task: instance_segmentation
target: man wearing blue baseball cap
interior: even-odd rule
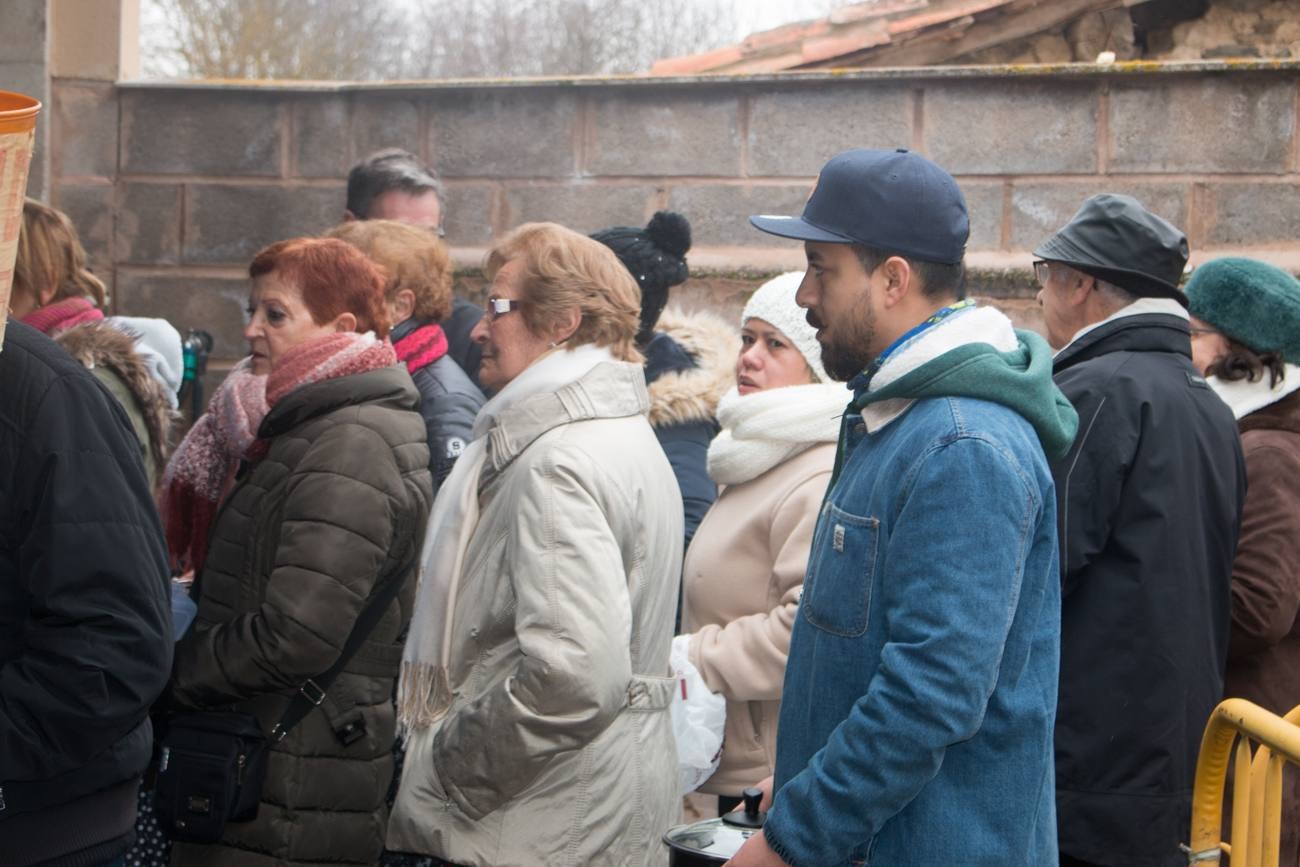
[[[1057,858],[1052,745],[1059,645],[1059,581],[1055,500],[1049,460],[1068,451],[1078,417],[1051,380],[1051,350],[1038,335],[1017,331],[1000,312],[962,300],[968,221],[964,199],[954,179],[929,159],[901,150],[850,150],[829,160],[801,217],[752,217],[757,229],[804,242],[809,269],[796,298],[817,330],[825,368],[853,391],[842,425],[836,468],[816,528],[785,677],[771,804],[766,823],[730,863],[737,865],[1054,864]]]

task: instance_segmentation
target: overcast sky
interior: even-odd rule
[[[738,39],[753,32],[769,29],[794,21],[817,18],[824,14],[824,7],[844,4],[823,3],[816,5],[796,0],[740,0],[737,4],[740,31],[737,35]]]
[[[813,19],[824,16],[831,9],[851,3],[855,0],[731,0],[736,11],[737,28],[733,38],[735,42],[752,33],[774,28],[790,22]],[[171,60],[158,57],[151,49],[163,47],[156,41],[163,38],[159,0],[144,0],[141,4],[141,25],[142,47],[146,54],[153,54],[154,75],[161,74],[165,77],[175,74]],[[373,0],[373,2],[418,5],[423,0]],[[656,0],[645,0],[647,4]],[[146,76],[152,77],[147,69]]]

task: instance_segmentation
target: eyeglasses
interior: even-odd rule
[[[1043,260],[1035,260],[1033,263],[1033,269],[1035,277],[1040,286],[1044,286],[1050,278],[1051,274],[1051,263]]]
[[[1191,336],[1214,335],[1221,334],[1218,330],[1213,328],[1207,327],[1190,326],[1189,328]]]
[[[487,299],[485,307],[485,313],[489,321],[494,321],[501,316],[513,311],[518,310],[522,307],[524,302],[521,300],[491,297]]]

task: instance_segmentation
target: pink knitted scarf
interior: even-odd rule
[[[338,332],[294,346],[282,355],[267,379],[266,394],[268,406],[273,407],[287,395],[299,388],[313,383],[368,371],[397,364],[397,358],[391,342],[376,338],[372,333]]]
[[[257,430],[269,409],[266,398],[267,376],[252,373],[251,359],[244,359],[235,366],[212,396],[206,413],[200,417],[184,438],[169,461],[164,475],[160,505],[173,566],[178,572],[201,568],[207,550],[208,532],[220,502],[232,487],[239,464],[256,440]]]
[[[395,356],[406,365],[408,370],[412,374],[447,354],[449,345],[442,327],[436,323],[429,323],[419,327],[394,344]]]
[[[36,309],[21,318],[24,323],[52,337],[58,333],[83,323],[102,320],[105,316],[88,298],[69,298]]]
[[[230,492],[241,461],[258,461],[264,456],[270,443],[258,438],[258,429],[269,410],[294,390],[309,384],[396,364],[397,360],[391,344],[370,334],[336,333],[292,347],[277,362],[269,376],[253,375],[249,358],[237,364],[213,396],[207,411],[184,438],[168,465],[163,482],[161,509],[174,569],[181,571],[192,568],[197,575],[205,559],[211,526],[221,503]]]

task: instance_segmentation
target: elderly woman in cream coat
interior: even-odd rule
[[[390,824],[388,847],[460,865],[639,865],[665,862],[660,836],[677,816],[675,749],[668,710],[675,682],[668,666],[683,534],[682,502],[670,467],[646,418],[648,399],[635,339],[640,292],[609,248],[554,224],[525,224],[490,251],[486,269],[492,277],[486,314],[472,334],[484,350],[479,378],[495,393],[476,420],[473,440],[441,490],[430,523],[415,616],[404,659],[398,711],[408,731],[408,755]]]
[[[742,313],[741,347],[735,366],[737,385],[720,402],[718,417],[723,429],[710,446],[707,468],[723,491],[701,523],[685,561],[683,625],[690,633],[674,639],[689,646],[688,655],[710,689],[725,696],[727,719],[720,765],[700,791],[719,795],[720,809],[728,810],[744,789],[770,776],[774,767],[777,723],[787,655],[815,524],[833,466],[840,420],[850,396],[843,384],[831,383],[821,363],[819,343],[793,298],[804,274],[795,271],[775,278],[756,290]]]

